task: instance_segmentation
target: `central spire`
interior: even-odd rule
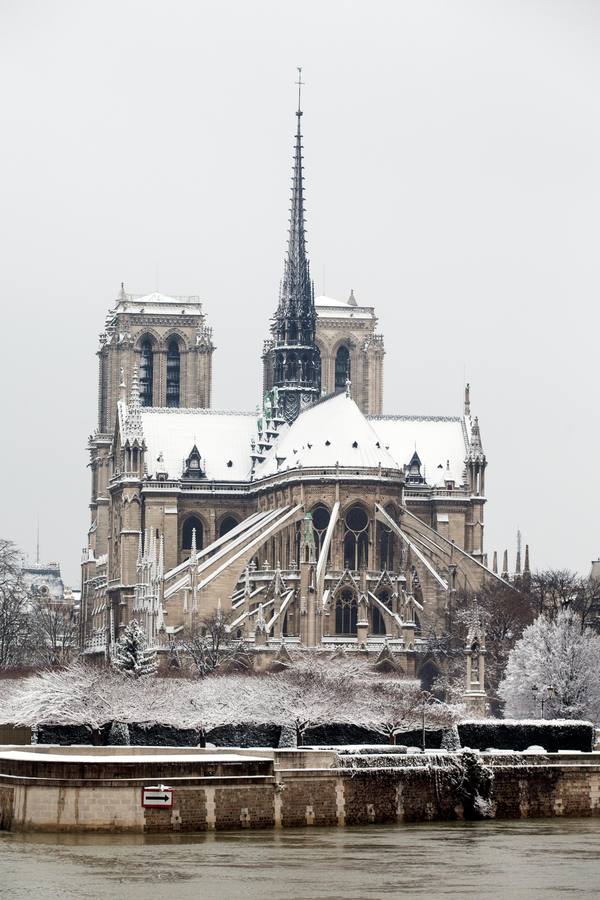
[[[303,114],[301,107],[301,89],[303,85],[300,66],[298,72],[298,93],[297,124],[295,142],[287,256],[284,265],[284,274],[281,288],[280,305],[290,310],[309,312],[314,309],[312,287],[309,264],[306,251],[306,237],[305,226],[301,118]]]
[[[314,294],[306,248],[301,120],[303,114],[301,106],[302,70],[298,67],[298,101],[293,168],[288,244],[277,310],[271,327],[273,338],[268,344],[265,355],[266,371],[265,388],[276,388],[280,411],[287,422],[293,421],[302,410],[317,400],[320,394],[320,357],[315,342],[316,316]]]

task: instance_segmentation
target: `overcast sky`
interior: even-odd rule
[[[34,555],[36,518],[40,518],[42,557],[60,561],[66,581],[78,585],[80,555],[89,521],[86,438],[96,425],[97,337],[122,280],[131,293],[200,294],[215,333],[214,406],[253,409],[260,394],[260,348],[276,303],[286,235],[297,65],[304,66],[304,132],[309,248],[317,291],[375,306],[385,338],[385,412],[460,415],[465,372],[489,461],[486,550],[514,548],[518,526],[531,546],[533,566],[571,567],[585,573],[600,550],[598,357],[600,258],[600,3],[586,0],[493,2],[460,0],[183,2],[0,0],[1,135],[0,142],[0,246],[2,423],[0,533]]]

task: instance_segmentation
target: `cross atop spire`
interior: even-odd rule
[[[300,107],[301,97],[301,70],[299,68],[297,124],[294,157],[287,256],[285,260],[280,302],[300,314],[309,310],[313,304],[312,287],[306,250],[305,218],[304,207],[304,188],[301,123],[302,111]]]

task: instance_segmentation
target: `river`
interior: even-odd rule
[[[217,900],[370,900],[398,897],[552,898],[557,897],[597,897],[600,890],[600,819],[553,819],[462,823],[443,823],[361,828],[234,832],[204,835],[133,836],[0,835],[0,896],[17,900],[51,900],[67,898],[89,898],[93,900],[146,900],[150,897]]]

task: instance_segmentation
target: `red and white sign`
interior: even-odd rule
[[[144,786],[142,789],[142,806],[145,808],[172,808],[173,802],[173,789],[164,785],[155,785],[153,786]]]

